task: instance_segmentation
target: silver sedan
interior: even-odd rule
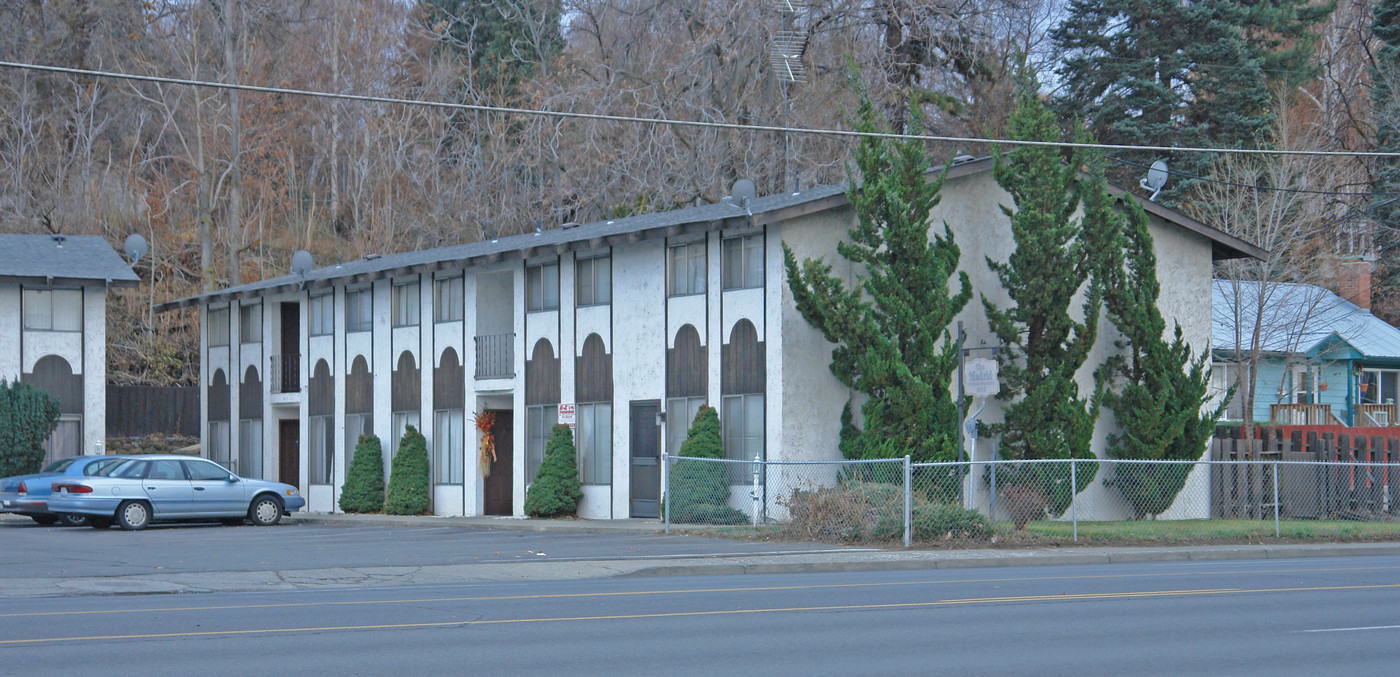
[[[150,455],[131,457],[101,477],[61,478],[53,482],[47,509],[58,514],[86,515],[91,526],[103,528],[116,524],[127,530],[143,529],[154,521],[218,519],[227,523],[241,523],[245,518],[256,525],[275,525],[286,514],[304,507],[305,501],[294,487],[284,483],[240,477],[208,459],[189,456]]]

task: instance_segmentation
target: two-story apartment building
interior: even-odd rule
[[[168,308],[199,306],[203,320],[204,443],[209,457],[234,463],[241,472],[301,486],[312,511],[334,511],[357,435],[370,430],[386,438],[385,468],[406,424],[417,425],[429,440],[435,514],[521,514],[527,485],[541,462],[545,441],[561,410],[575,412],[583,518],[646,517],[658,514],[660,450],[677,451],[700,404],[719,407],[726,454],[734,459],[838,459],[839,412],[851,395],[828,371],[831,347],[797,312],[782,269],[784,243],[800,258],[823,256],[850,278],[852,270],[835,252],[853,222],[843,185],[803,191],[553,229],[451,247],[373,256],[172,302]],[[1209,343],[1211,259],[1258,254],[1251,245],[1149,202],[1157,244],[1165,314],[1180,321],[1195,346]],[[1011,201],[992,178],[990,159],[953,166],[932,223],[953,228],[975,288],[1003,304],[1007,302],[983,257],[1005,260],[1013,247],[1009,223],[998,207]],[[474,412],[495,412],[496,461],[480,460]],[[972,339],[990,338],[980,304],[970,303],[962,315]],[[1100,353],[1113,349],[1111,332],[1104,332]]]
[[[47,442],[47,461],[88,453],[101,453],[105,437],[106,389],[106,296],[112,288],[136,286],[140,280],[121,257],[102,237],[86,236],[2,234],[0,242],[0,308],[0,378],[24,381],[59,399],[61,414],[58,426]]]

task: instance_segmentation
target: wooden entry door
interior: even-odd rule
[[[661,404],[657,401],[639,401],[630,403],[630,517],[653,518],[659,517],[660,479],[660,429],[656,420]]]
[[[278,425],[279,470],[278,477],[280,482],[300,487],[300,461],[299,438],[300,421],[296,419],[280,419]]]
[[[513,515],[512,486],[513,488],[513,412],[509,410],[493,410],[495,420],[491,433],[495,440],[495,461],[491,462],[489,475],[484,479],[483,490],[483,513],[490,515]]]

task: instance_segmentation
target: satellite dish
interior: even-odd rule
[[[147,240],[141,235],[137,233],[132,233],[124,240],[124,250],[127,257],[133,264],[140,260],[147,252],[149,248]]]
[[[748,201],[756,197],[757,193],[755,184],[752,180],[745,178],[740,178],[733,183],[730,193],[734,201],[741,206],[746,206]]]
[[[1154,162],[1148,171],[1147,177],[1140,182],[1141,187],[1153,192],[1149,199],[1155,201],[1169,178],[1169,173],[1167,163],[1161,160]]]
[[[298,250],[293,254],[291,262],[291,271],[292,273],[303,277],[314,268],[314,261],[312,255],[306,250]]]

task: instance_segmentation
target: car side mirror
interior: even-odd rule
[[[239,481],[239,477],[235,475],[231,474],[226,478],[226,481],[230,482],[230,483]]]

